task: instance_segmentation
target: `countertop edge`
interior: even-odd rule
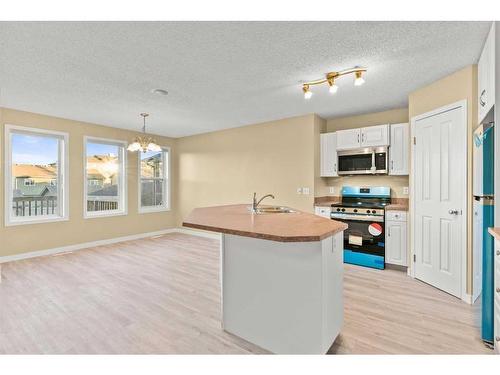
[[[335,221],[340,227],[327,232],[319,236],[278,236],[270,234],[236,230],[205,225],[182,222],[182,226],[190,228],[203,230],[220,233],[240,236],[279,242],[317,242],[336,234],[347,229],[348,225],[339,221]]]
[[[488,231],[491,236],[495,238],[493,239],[500,241],[500,227],[492,227],[488,228]]]

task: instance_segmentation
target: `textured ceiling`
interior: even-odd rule
[[[377,111],[405,106],[410,92],[469,64],[476,63],[490,25],[483,22],[88,22],[0,22],[0,106],[47,114],[60,117],[136,130],[141,127],[140,112],[150,112],[148,132],[177,137],[310,113],[317,113],[325,118]],[[309,102],[303,99],[300,81],[320,78],[325,72],[357,66],[367,66],[366,85],[353,87],[351,76],[339,80],[339,93],[330,96],[326,87],[313,88],[314,96]],[[151,94],[153,88],[168,89],[168,97]]]

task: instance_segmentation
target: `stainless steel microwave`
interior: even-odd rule
[[[369,147],[367,148],[362,148],[350,150],[339,151],[337,152],[338,158],[338,175],[344,175],[371,174],[388,174],[388,147]]]

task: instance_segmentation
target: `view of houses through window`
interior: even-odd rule
[[[11,135],[11,169],[12,189],[11,193],[12,205],[11,217],[45,216],[52,215],[60,215],[60,208],[58,184],[59,152],[59,146],[60,138],[47,135],[41,135],[14,131]]]
[[[167,208],[167,198],[166,183],[168,176],[168,151],[148,151],[146,152],[140,152],[140,204],[142,209],[150,209]]]
[[[120,204],[121,198],[121,179],[120,175],[121,167],[120,154],[123,153],[123,146],[111,143],[88,141],[86,144],[86,182],[87,186],[86,209],[87,213],[91,213],[113,211],[121,210]]]

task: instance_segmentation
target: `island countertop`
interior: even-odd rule
[[[183,226],[198,229],[222,233],[282,242],[309,242],[320,241],[346,229],[348,224],[299,211],[288,213],[268,213],[256,214],[251,212],[247,204],[195,208],[183,222]]]

